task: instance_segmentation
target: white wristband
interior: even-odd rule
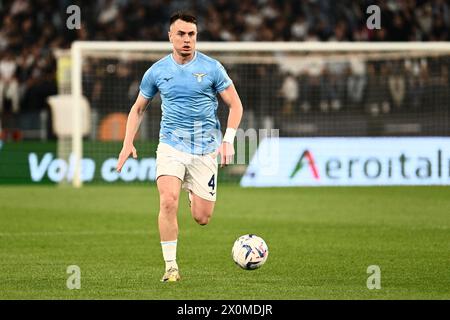
[[[226,142],[232,144],[234,143],[234,139],[236,134],[236,130],[232,128],[227,128],[223,139],[223,142]]]

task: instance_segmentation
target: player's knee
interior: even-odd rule
[[[196,221],[199,225],[204,226],[208,224],[210,219],[210,217],[199,217],[195,218]]]
[[[208,224],[211,218],[212,214],[211,212],[205,211],[196,211],[198,212],[193,212],[193,216],[195,220],[198,224],[203,226]]]
[[[161,196],[160,201],[160,210],[165,213],[176,213],[178,203],[178,199],[176,195],[177,194],[165,194]]]

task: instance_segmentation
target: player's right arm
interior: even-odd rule
[[[145,111],[150,100],[141,95],[143,94],[139,94],[129,113],[126,126],[126,134],[124,139],[123,146],[118,159],[116,170],[120,172],[125,162],[132,153],[133,158],[137,158],[137,153],[133,143],[136,134],[143,117]]]

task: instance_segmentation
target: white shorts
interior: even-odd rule
[[[194,155],[180,151],[165,143],[159,143],[157,150],[156,171],[156,179],[163,175],[174,176],[179,178],[182,182],[182,188],[187,191],[191,191],[198,196],[209,201],[216,201],[218,164],[216,159],[217,154],[213,153],[205,155]]]

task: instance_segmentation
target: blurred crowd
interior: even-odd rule
[[[280,121],[279,125],[287,121],[300,119],[305,115],[325,115],[329,113],[376,117],[381,115],[398,114],[418,116],[426,114],[447,114],[450,109],[450,77],[449,72],[450,56],[405,57],[400,54],[387,59],[380,56],[376,58],[367,56],[356,58],[341,57],[337,60],[310,58],[306,56],[298,57],[304,67],[296,70],[290,69],[292,61],[283,66],[275,60],[271,63],[246,63],[234,62],[230,64],[224,64],[238,91],[247,112],[251,111],[259,118],[270,116]],[[137,95],[142,74],[153,61],[89,58],[84,66],[83,79],[83,92],[100,115],[104,115],[111,111],[113,105],[115,111],[127,112]]]
[[[447,0],[306,0],[302,1],[286,0],[153,0],[100,0],[96,1],[82,0],[75,1],[63,0],[2,0],[0,4],[0,106],[1,124],[15,127],[19,126],[17,114],[31,114],[30,118],[22,117],[23,122],[33,122],[33,116],[47,108],[46,97],[57,93],[56,78],[56,64],[53,52],[59,48],[69,48],[72,41],[77,40],[167,41],[168,19],[173,12],[181,9],[190,11],[198,17],[199,41],[450,41],[450,6]],[[366,25],[369,15],[365,10],[372,4],[378,5],[381,13],[381,30],[369,30]],[[81,8],[81,29],[71,30],[67,28],[66,21],[70,14],[65,11],[74,4]],[[300,92],[315,84],[301,76],[297,78]],[[331,82],[321,80],[318,87],[329,86]],[[308,109],[308,103],[302,103],[304,110]],[[330,104],[336,108],[336,101]]]
[[[341,63],[341,68],[336,68],[336,63],[332,67],[325,65],[319,73],[301,72],[296,75],[288,72],[283,79],[279,92],[282,97],[281,115],[290,117],[311,112],[322,113],[341,111],[353,114],[366,114],[373,116],[392,113],[413,114],[427,114],[448,112],[450,108],[449,94],[450,84],[449,69],[450,57],[430,57],[418,59],[400,59],[385,61],[381,60],[364,62],[353,66],[347,62]]]

